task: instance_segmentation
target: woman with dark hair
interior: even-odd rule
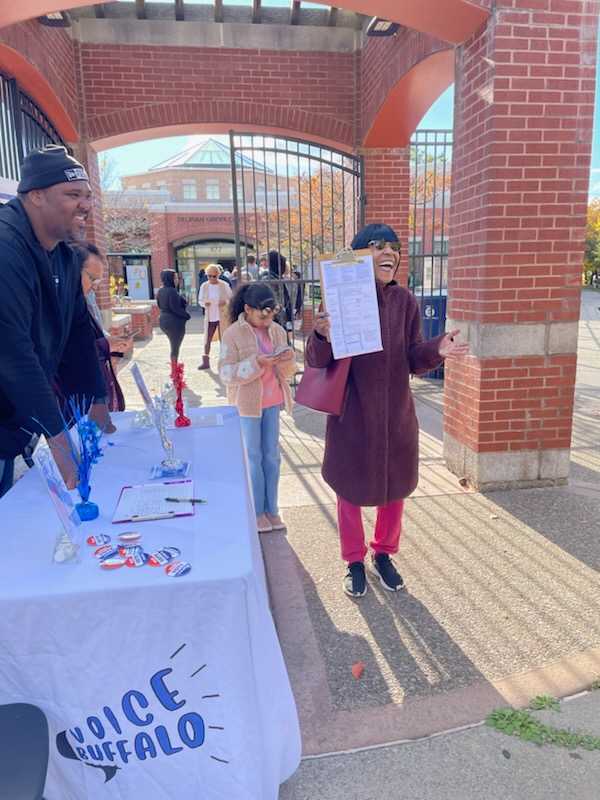
[[[232,322],[222,337],[219,368],[220,376],[227,388],[228,401],[238,407],[248,457],[258,529],[260,533],[283,529],[285,525],[278,512],[278,485],[280,472],[279,419],[282,405],[290,414],[292,407],[291,391],[288,382],[295,373],[294,351],[288,346],[285,330],[273,320],[279,309],[270,286],[257,282],[242,285],[230,301],[230,318]]]
[[[191,318],[186,309],[187,301],[178,293],[179,277],[176,271],[172,269],[164,269],[161,273],[162,286],[157,293],[157,305],[160,310],[159,325],[162,331],[167,335],[170,345],[170,356],[172,364],[178,363],[180,347],[185,334],[186,322]]]
[[[78,259],[81,271],[81,284],[90,315],[90,321],[96,337],[96,346],[100,365],[106,388],[106,401],[109,411],[113,412],[125,410],[125,400],[112,365],[111,356],[122,356],[122,352],[112,354],[109,338],[109,333],[104,330],[102,316],[96,300],[96,290],[101,284],[105,269],[105,262],[101,252],[94,244],[83,242],[78,242],[71,245]],[[113,424],[109,421],[108,433],[115,430]]]
[[[363,596],[367,589],[364,562],[367,551],[362,520],[362,506],[377,506],[377,519],[373,538],[370,544],[373,551],[371,567],[384,589],[395,592],[404,588],[404,581],[389,557],[398,551],[404,501],[415,489],[418,481],[418,425],[409,384],[410,374],[424,373],[436,367],[447,357],[467,355],[469,345],[457,343],[458,329],[428,341],[423,341],[419,305],[414,295],[394,280],[400,261],[401,245],[395,232],[388,225],[372,224],[362,229],[352,241],[352,249],[370,249],[373,258],[383,351],[352,357],[342,415],[328,417],[325,450],[322,475],[337,495],[337,511],[342,557],[349,565],[343,583],[344,592],[353,597]],[[307,341],[306,361],[312,367],[326,367],[334,361],[329,337],[330,325],[327,313],[321,312],[316,316],[315,329]]]

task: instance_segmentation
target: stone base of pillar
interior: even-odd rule
[[[570,449],[526,450],[495,452],[475,452],[446,432],[444,438],[444,456],[448,469],[461,478],[465,478],[472,487],[480,491],[487,491],[564,485],[568,481],[570,457]]]

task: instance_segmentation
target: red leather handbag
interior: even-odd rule
[[[338,416],[342,414],[348,376],[352,358],[348,357],[333,361],[326,368],[319,368],[311,367],[305,364],[304,372],[296,391],[295,398],[296,402],[314,410]]]

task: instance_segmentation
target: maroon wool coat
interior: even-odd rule
[[[393,282],[386,285],[376,284],[381,326],[383,351],[352,357],[342,415],[328,417],[322,475],[337,495],[358,506],[380,506],[408,496],[415,490],[418,480],[418,425],[409,384],[410,374],[424,373],[438,366],[442,361],[438,349],[442,336],[427,341],[423,341],[419,304],[409,291]],[[306,361],[312,367],[326,367],[333,359],[331,344],[313,331],[307,342]]]

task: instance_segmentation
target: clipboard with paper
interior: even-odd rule
[[[369,250],[346,250],[334,256],[327,256],[319,260],[323,305],[329,316],[331,328],[330,337],[334,359],[339,359],[383,350],[382,342],[379,311],[376,291],[373,258]]]

